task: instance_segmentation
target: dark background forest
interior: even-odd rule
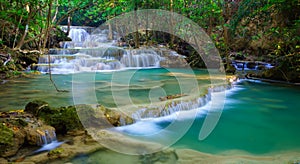
[[[213,41],[223,58],[227,59],[231,58],[236,59],[271,62],[276,67],[264,73],[264,77],[289,81],[298,82],[300,78],[300,0],[264,0],[260,1],[254,0],[198,0],[194,1],[184,0],[164,0],[160,1],[138,0],[129,1],[125,0],[28,0],[0,0],[0,72],[6,77],[10,77],[11,73],[15,74],[33,63],[37,63],[38,57],[43,54],[46,54],[49,48],[57,48],[60,41],[69,40],[67,37],[68,33],[62,32],[58,26],[62,25],[71,26],[88,26],[97,27],[108,20],[114,17],[131,11],[145,9],[160,9],[175,12],[189,18],[203,28]],[[170,48],[173,49],[186,56],[189,63],[192,67],[202,68],[204,65],[199,55],[192,48],[183,41],[170,35],[158,32],[154,35],[153,32],[146,35],[153,35],[147,38],[151,38],[151,44],[164,44]],[[140,39],[145,38],[140,31]],[[6,62],[9,58],[13,58],[10,62]]]

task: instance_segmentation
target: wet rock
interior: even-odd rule
[[[185,94],[175,94],[173,95],[168,95],[163,97],[159,97],[159,100],[164,101],[166,100],[179,98],[184,96],[188,96]]]
[[[160,63],[160,66],[164,68],[185,68],[189,67],[189,66],[187,62],[183,56],[167,56],[166,56],[164,61],[163,59]]]
[[[172,149],[166,149],[166,150],[151,154],[142,155],[139,157],[140,161],[142,164],[153,163],[160,163],[169,164],[176,163],[178,158],[174,150]]]
[[[31,125],[26,127],[25,129],[26,135],[26,140],[27,144],[32,145],[36,145],[40,146],[44,144],[45,144],[41,137],[45,137],[45,138],[49,143],[52,139],[56,138],[55,135],[55,129],[53,127],[46,125],[39,124],[36,126],[31,124]]]
[[[104,115],[109,124],[105,125],[108,127],[111,127],[111,125],[115,126],[119,126],[131,124],[135,121],[130,117],[123,113],[119,111],[106,108],[102,107],[101,108],[101,109],[104,113]]]
[[[105,112],[106,108],[105,107],[100,105],[96,108],[92,108],[91,106],[87,105],[77,105],[76,107],[80,120],[85,127],[92,127],[105,128],[109,127],[109,123],[106,118],[105,116]]]
[[[36,146],[43,145],[45,141],[51,141],[52,138],[55,138],[55,130],[53,127],[46,125],[41,121],[36,118],[31,114],[27,113],[22,110],[18,110],[16,111],[4,112],[0,114],[2,118],[0,121],[0,157],[7,157],[14,156],[19,150],[23,145],[32,145]],[[42,140],[43,135],[45,139]],[[50,134],[44,134],[48,132]]]
[[[236,68],[230,64],[227,66],[226,67],[226,73],[231,74],[235,74],[236,70]]]
[[[69,155],[67,154],[66,154],[63,148],[58,148],[54,149],[49,152],[48,153],[47,155],[49,158],[50,159],[65,158]]]

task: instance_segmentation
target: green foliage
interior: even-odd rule
[[[8,1],[4,0],[0,0],[0,46],[6,46],[12,48],[25,47],[27,42],[31,40],[31,45],[35,45],[35,49],[43,48],[43,43],[47,43],[47,30],[61,24],[67,25],[67,17],[71,18],[71,25],[81,25],[98,26],[102,23],[114,17],[133,10],[142,9],[162,9],[176,12],[191,19],[204,29],[211,37],[219,51],[225,56],[229,54],[228,51],[243,51],[235,46],[235,38],[245,38],[245,44],[242,48],[247,49],[250,43],[263,43],[268,37],[272,45],[263,47],[267,49],[263,51],[263,55],[269,54],[269,57],[274,59],[280,58],[280,60],[285,58],[292,61],[291,68],[298,70],[296,61],[300,46],[299,37],[300,6],[298,0],[237,0],[233,1],[217,0],[203,0],[199,1],[173,0],[150,1],[134,0],[130,1],[126,0],[91,0],[87,1],[77,0],[26,0],[22,1],[14,0]],[[172,36],[165,35],[162,37],[139,37],[152,39],[151,43],[167,43],[170,47],[175,48],[183,42],[176,42],[172,43]],[[197,67],[203,67],[204,64],[198,54],[194,50],[189,50],[188,60],[191,65]],[[17,65],[11,65],[11,70],[18,70]],[[181,30],[175,24],[173,28]],[[26,37],[24,43],[22,43],[22,37]],[[11,72],[12,76],[19,72]],[[181,23],[189,24],[189,21]],[[28,32],[26,33],[26,27],[28,27]],[[208,49],[203,48],[207,51],[211,51]],[[55,34],[50,31],[49,34]],[[257,52],[253,52],[252,54],[257,54]],[[251,51],[259,51],[256,49]],[[279,18],[278,20],[272,20]]]

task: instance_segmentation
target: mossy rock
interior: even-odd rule
[[[5,145],[12,145],[13,137],[13,131],[9,128],[2,124],[0,124],[0,145],[4,144]]]
[[[28,103],[25,107],[24,113],[25,112],[29,113],[33,114],[33,115],[38,117],[41,113],[39,112],[43,111],[44,113],[47,112],[51,111],[51,110],[48,103],[44,101],[39,100],[35,100],[33,101]]]
[[[63,148],[58,148],[51,150],[48,154],[48,156],[56,156],[61,154],[65,151],[64,150]]]
[[[65,134],[70,130],[81,130],[84,128],[83,127],[79,119],[77,114],[76,109],[74,106],[67,106],[69,107],[52,108],[48,108],[50,109],[48,112],[44,111],[43,110],[39,116],[41,118],[45,121],[46,124],[53,126],[56,130],[56,132],[61,134]]]
[[[96,108],[92,108],[91,106],[87,105],[76,105],[77,114],[79,115],[80,120],[85,127],[98,127],[103,128],[108,127],[108,123],[105,117],[105,113],[106,109],[104,106],[99,106]]]
[[[226,73],[229,74],[235,74],[236,70],[236,68],[230,64],[226,67]]]

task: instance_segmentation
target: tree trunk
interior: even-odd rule
[[[148,10],[146,13],[146,34],[145,32],[146,38],[146,46],[149,46],[149,38],[148,35],[149,37],[148,25],[149,27],[148,23],[149,25],[148,14]],[[146,2],[147,9],[148,7],[148,2],[149,4],[148,0]]]
[[[47,39],[50,37],[49,36],[51,25],[50,21],[51,19],[51,14],[52,4],[52,0],[50,0],[49,4],[48,5],[48,12],[46,25],[46,29],[44,37],[43,48],[46,48],[46,44],[48,40],[49,42],[51,41]]]
[[[52,21],[52,25],[54,23],[57,17],[58,11],[58,7],[59,5],[58,0],[56,0],[56,4],[55,15],[54,14]]]
[[[109,29],[108,38],[108,40],[113,40],[113,32],[111,23],[109,21],[108,25]]]
[[[23,46],[25,38],[26,38],[28,31],[28,26],[30,25],[28,25],[31,19],[31,12],[30,14],[29,12],[28,17],[26,21],[26,24],[24,32],[20,40],[17,45],[14,49],[19,49]]]
[[[170,20],[170,37],[171,35],[170,42],[170,47],[173,48],[174,44],[175,37],[174,34],[174,23],[173,18],[174,20],[173,9],[173,0],[170,0],[170,13],[171,11]]]
[[[68,21],[67,26],[67,31],[66,35],[69,35],[71,23],[71,18],[70,13],[67,18],[67,23]]]
[[[22,18],[24,17],[21,16],[17,27],[15,36],[13,44],[13,49],[15,46],[15,44],[17,40],[17,37],[19,33],[19,27],[22,21]]]
[[[137,3],[138,2],[134,1],[134,6],[135,4],[134,9],[135,15],[134,13],[135,18],[134,18],[136,31],[135,34],[135,48],[139,48],[140,46],[139,39],[138,24],[138,19],[137,12],[138,6],[137,8]]]

